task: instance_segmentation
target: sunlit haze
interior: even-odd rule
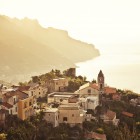
[[[140,34],[140,17],[139,19],[140,7],[139,9],[140,1],[138,0],[119,0],[115,1],[109,0],[97,0],[99,1],[91,0],[50,0],[0,0],[0,13],[7,15],[11,17],[16,17],[21,18],[26,17],[35,18],[39,20],[40,24],[46,27],[50,26],[55,27],[61,29],[67,30],[71,36],[84,41],[95,44],[95,46],[104,52],[115,51],[119,52],[124,51],[120,53],[128,53],[132,52],[136,53],[140,52],[140,48],[139,46],[140,42],[139,38]]]
[[[140,64],[140,20],[139,16],[140,12],[140,1],[138,0],[78,0],[0,0],[0,14],[6,15],[15,18],[13,17],[21,18],[28,17],[33,19],[37,19],[42,26],[47,27],[52,27],[60,29],[67,30],[71,37],[88,43],[94,44],[96,48],[100,50],[101,55],[109,55],[108,59],[105,64],[101,60],[100,65],[108,66],[108,63],[112,65],[119,64],[136,64],[136,65]]]

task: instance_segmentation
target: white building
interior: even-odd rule
[[[79,95],[74,93],[66,92],[52,92],[54,93],[50,93],[48,96],[48,103],[54,103],[52,102],[63,103],[61,102],[66,101],[67,103],[71,100],[70,99],[72,100],[72,98],[76,97],[74,96],[78,96],[77,99],[79,96]]]
[[[88,109],[92,110],[96,110],[95,109],[99,104],[99,100],[97,96],[93,97],[95,96],[90,96],[86,98],[81,98],[79,99],[79,103],[84,110],[88,110]]]
[[[98,86],[95,84],[89,83],[87,83],[83,85],[74,93],[79,93],[80,97],[84,97],[93,96],[97,96],[99,99],[99,93]]]
[[[44,86],[38,85],[40,84],[34,84],[36,85],[31,85],[30,90],[29,88],[29,93],[31,96],[35,96],[35,98],[44,97],[45,97],[48,91],[48,88]]]
[[[16,92],[14,91],[9,91],[11,92],[4,93],[2,96],[2,101],[1,108],[7,110],[9,113],[10,114],[16,115],[17,113],[17,106],[18,96]]]
[[[108,111],[103,115],[101,115],[101,120],[102,118],[104,122],[107,123],[111,123],[116,126],[118,125],[119,121],[119,119],[116,119],[116,113],[110,110],[106,110]]]

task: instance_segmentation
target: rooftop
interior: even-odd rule
[[[53,79],[54,81],[61,80],[65,80],[67,78],[56,78],[58,79]]]
[[[58,97],[69,98],[73,96],[74,95],[54,95],[54,97]]]
[[[46,108],[42,111],[48,113],[54,113],[58,111],[58,109],[56,108]]]
[[[116,89],[117,88],[109,87],[105,87],[104,90],[105,93],[108,94],[115,94],[117,92]]]
[[[86,134],[85,137],[91,139],[102,140],[106,140],[106,135],[105,134],[101,134],[94,132],[93,132]]]
[[[115,118],[116,114],[116,113],[110,110],[108,110],[106,114],[107,117],[111,120],[113,120]]]
[[[56,95],[79,95],[79,94],[67,92],[55,92],[48,94],[48,97],[52,97]]]
[[[133,117],[134,115],[134,114],[127,112],[123,111],[122,114],[129,117]]]
[[[101,134],[94,132],[92,134],[92,138],[99,140],[106,140],[106,135],[105,134]]]
[[[85,89],[86,88],[90,86],[90,83],[89,82],[85,84],[81,86],[80,86],[79,90]]]
[[[104,75],[101,69],[98,75],[98,77],[104,77]]]
[[[9,109],[13,107],[11,104],[4,102],[3,101],[2,106],[3,106]]]
[[[59,110],[64,110],[62,109],[67,110],[79,110],[79,106],[78,105],[74,103],[75,104],[69,104],[61,105],[59,106]]]

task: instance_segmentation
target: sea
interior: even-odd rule
[[[80,62],[75,65],[77,65],[76,74],[79,75],[86,76],[88,81],[97,80],[97,75],[101,69],[104,74],[105,80],[105,84],[108,86],[115,87],[118,89],[126,90],[130,90],[136,93],[139,93],[140,95],[140,55],[138,54],[104,54],[94,59],[89,60],[84,62]]]

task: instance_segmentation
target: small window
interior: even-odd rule
[[[74,114],[72,114],[72,117],[74,117]]]
[[[14,97],[14,105],[16,103],[16,99]]]
[[[32,100],[30,100],[29,104],[31,107],[32,103]]]
[[[17,106],[15,109],[15,112],[17,112]]]
[[[40,91],[39,94],[40,96]]]
[[[67,121],[67,117],[63,117],[63,121]]]
[[[12,114],[12,108],[10,111],[10,114]]]
[[[28,107],[27,106],[27,102],[24,103],[24,108]]]

